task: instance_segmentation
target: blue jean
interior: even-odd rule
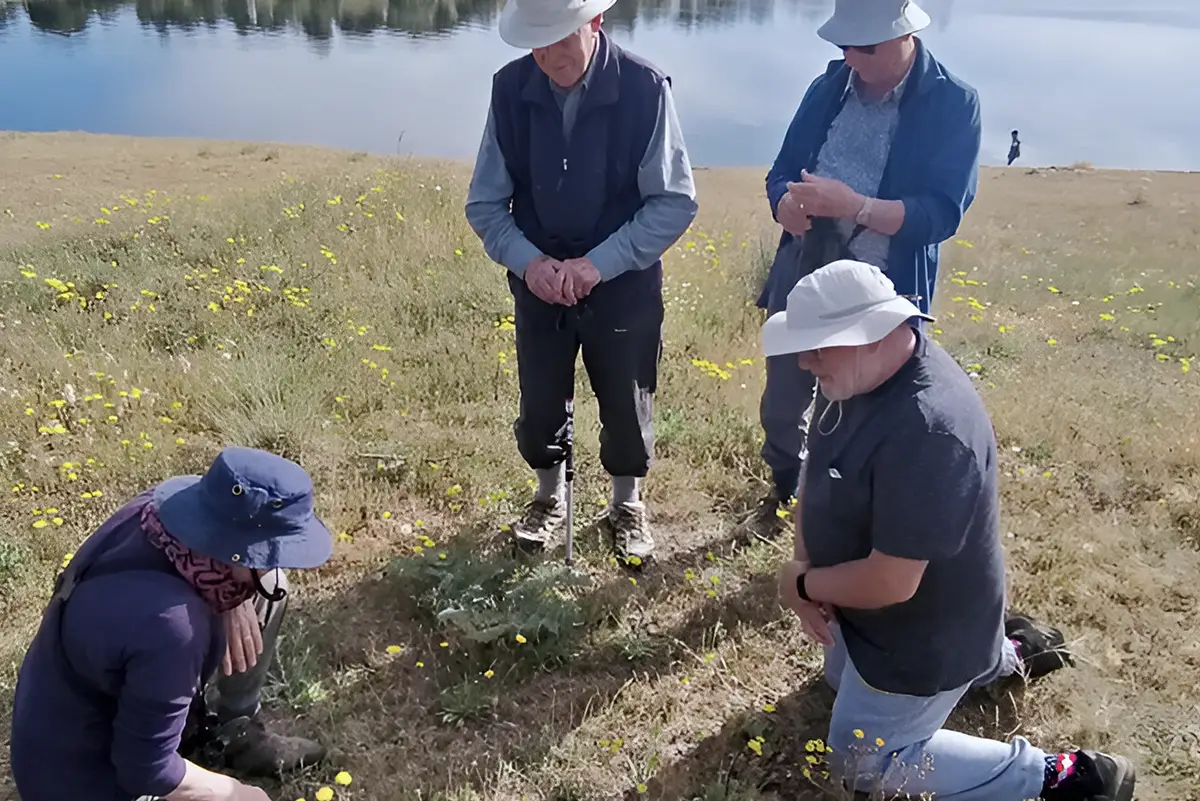
[[[948,801],[1021,801],[1038,798],[1043,790],[1046,753],[1018,735],[1009,743],[966,735],[941,728],[967,690],[1016,671],[1018,661],[1014,647],[1005,638],[1005,650],[999,668],[965,686],[930,697],[907,696],[876,690],[864,681],[850,660],[836,624],[832,628],[836,645],[825,649],[825,677],[836,693],[827,741],[837,759],[831,767],[859,792],[883,790],[887,798],[901,793],[909,797],[934,797]],[[885,745],[877,747],[877,738]]]

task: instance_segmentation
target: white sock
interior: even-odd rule
[[[639,479],[635,477],[621,477],[615,476],[611,478],[612,484],[612,504],[615,506],[627,503],[636,503],[640,501],[639,486]]]
[[[536,470],[538,485],[535,495],[535,499],[541,501],[548,501],[552,499],[564,500],[565,496],[565,463],[561,463],[554,468]]]

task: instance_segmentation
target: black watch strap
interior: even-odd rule
[[[808,596],[805,585],[805,580],[808,572],[804,572],[799,575],[796,581],[798,594],[801,599],[807,602],[811,602],[811,598]]]

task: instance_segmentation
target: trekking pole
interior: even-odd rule
[[[565,558],[565,565],[570,568],[573,564],[573,489],[574,469],[573,450],[574,416],[573,398],[568,398],[566,402],[567,419],[566,424],[565,494],[566,509]]]

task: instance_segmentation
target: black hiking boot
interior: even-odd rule
[[[1124,757],[1112,756],[1098,752],[1081,750],[1047,757],[1046,781],[1040,798],[1044,801],[1132,801],[1135,787],[1136,773],[1134,766]]]
[[[772,493],[763,498],[753,512],[744,519],[735,529],[735,536],[738,541],[747,542],[755,540],[774,541],[784,534],[789,529],[786,514],[788,503],[781,501]]]
[[[327,751],[321,744],[304,738],[284,736],[269,732],[259,717],[237,717],[219,726],[214,732],[214,743],[217,747],[211,751],[208,760],[227,770],[247,777],[278,778],[288,772],[318,764],[325,758]]]
[[[1005,622],[1005,634],[1016,646],[1022,664],[1020,672],[1023,678],[1028,681],[1040,678],[1063,667],[1075,665],[1073,656],[1067,648],[1062,632],[1058,629],[1041,624],[1028,616],[1020,615],[1012,615]]]
[[[1005,621],[1005,635],[1014,647],[1019,661],[1014,673],[998,677],[980,689],[994,703],[1002,703],[1010,693],[1016,694],[1030,682],[1069,665],[1074,666],[1074,658],[1066,648],[1064,638],[1060,630],[1046,626],[1025,615],[1012,615]]]

